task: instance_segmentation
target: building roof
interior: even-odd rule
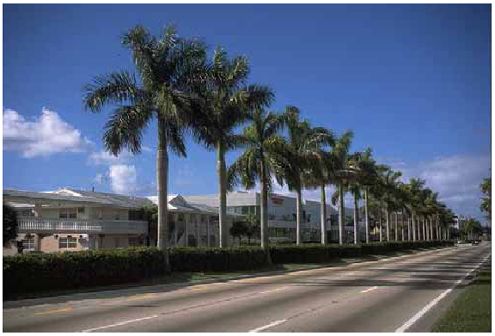
[[[111,193],[88,191],[65,188],[59,190],[47,193],[70,196],[78,198],[82,200],[94,200],[98,203],[116,206],[116,207],[129,208],[140,208],[152,204],[148,198],[142,197],[129,196]]]
[[[84,203],[131,209],[136,209],[154,204],[158,204],[158,196],[141,197],[129,196],[110,193],[87,191],[67,188],[63,188],[55,191],[39,192],[6,189],[3,192],[4,199],[8,202],[20,204],[26,207],[30,204],[39,202],[50,203]],[[174,211],[209,214],[217,214],[218,210],[212,207],[202,204],[188,202],[180,195],[168,195],[168,209]]]

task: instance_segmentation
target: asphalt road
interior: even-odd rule
[[[167,285],[73,295],[57,298],[4,302],[3,331],[25,331],[146,332],[150,331],[173,332],[211,332],[220,331],[243,332],[251,331],[302,332],[320,332],[368,331],[379,332],[408,331],[428,331],[435,320],[445,309],[470,278],[466,275],[483,263],[490,263],[491,244],[483,243],[478,246],[455,247],[345,266],[295,272],[279,275],[249,278],[216,283],[183,287]]]

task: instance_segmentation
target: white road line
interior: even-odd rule
[[[265,330],[272,327],[283,323],[287,321],[287,319],[282,319],[284,320],[279,320],[272,322],[271,323],[264,326],[259,327],[248,332],[253,333]]]
[[[270,290],[263,291],[259,292],[259,294],[263,294],[275,292],[287,289],[289,287],[287,286],[283,286],[285,287],[281,287]]]
[[[378,286],[375,286],[371,287],[367,289],[361,291],[361,293],[365,293],[378,289]]]
[[[454,286],[444,291],[438,296],[431,301],[412,317],[401,326],[394,332],[404,332],[408,329],[421,318],[433,307],[446,296],[461,283],[465,279],[473,272],[483,264],[489,258],[491,254],[489,254],[479,263],[472,269],[461,278],[454,283]]]
[[[153,319],[158,317],[158,315],[154,315],[152,316],[144,317],[142,318],[124,321],[117,323],[89,329],[83,330],[80,332],[90,332],[98,330],[105,329],[128,324],[145,320]]]

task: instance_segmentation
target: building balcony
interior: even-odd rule
[[[45,233],[49,234],[62,233],[95,234],[147,234],[148,230],[148,224],[146,221],[128,220],[101,220],[65,219],[50,219],[35,217],[18,217],[18,233]]]

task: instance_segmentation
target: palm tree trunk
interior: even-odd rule
[[[423,218],[422,222],[423,236],[423,240],[426,240],[426,223],[424,215]]]
[[[412,239],[412,224],[411,219],[408,215],[407,221],[408,229],[408,241],[411,241]]]
[[[268,249],[268,213],[267,209],[268,197],[268,193],[266,173],[265,169],[266,169],[264,161],[261,164],[261,172],[260,176],[261,184],[261,200],[260,213],[261,219],[260,223],[261,233],[261,247],[264,249]]]
[[[368,204],[368,189],[369,188],[365,187],[364,194],[364,201],[365,219],[365,227],[366,239],[366,243],[369,243],[369,223]]]
[[[157,184],[158,206],[157,235],[157,245],[158,249],[163,250],[165,255],[165,266],[166,272],[170,272],[170,268],[168,252],[168,162],[167,141],[165,131],[165,123],[164,119],[159,117],[158,120],[158,142],[156,166],[157,172]]]
[[[260,202],[260,229],[261,247],[265,252],[267,264],[272,264],[271,257],[269,247],[268,224],[268,183],[267,179],[266,166],[264,160],[262,159],[260,170],[261,193]],[[263,153],[261,153],[261,157],[263,158]]]
[[[354,196],[354,244],[357,244],[358,242],[358,222],[359,218],[358,209],[358,198],[356,193]]]
[[[386,216],[386,232],[387,242],[390,241],[390,213],[388,207],[388,205],[385,210]]]
[[[321,244],[324,245],[326,244],[326,216],[327,218],[326,209],[326,195],[325,186],[323,183],[321,186],[321,193],[320,214],[320,218],[321,224],[320,222],[321,228]]]
[[[300,188],[299,187],[296,191],[296,245],[300,245],[301,241],[301,225],[302,205],[302,193]]]
[[[395,241],[398,241],[398,214],[397,212],[393,213],[395,214],[395,224],[394,233]]]
[[[345,215],[344,192],[342,183],[340,183],[338,187],[339,193],[339,244],[343,244],[343,231],[345,216]]]
[[[383,240],[383,236],[382,219],[382,208],[380,205],[380,208],[378,210],[378,226],[380,229],[380,242],[384,241]]]
[[[430,227],[429,225],[430,231],[430,240],[434,240],[433,224],[433,219],[431,215],[429,218]]]
[[[436,230],[436,236],[437,240],[440,240],[440,236],[439,232],[440,234],[439,227],[439,216],[437,213],[436,218],[436,224],[435,222]]]
[[[221,248],[226,246],[225,238],[226,238],[225,232],[226,212],[227,202],[226,197],[227,193],[226,186],[226,173],[225,152],[223,143],[219,141],[217,144],[217,171],[219,186],[219,247]]]
[[[411,218],[412,234],[413,241],[416,241],[416,231],[415,214],[413,210]]]

